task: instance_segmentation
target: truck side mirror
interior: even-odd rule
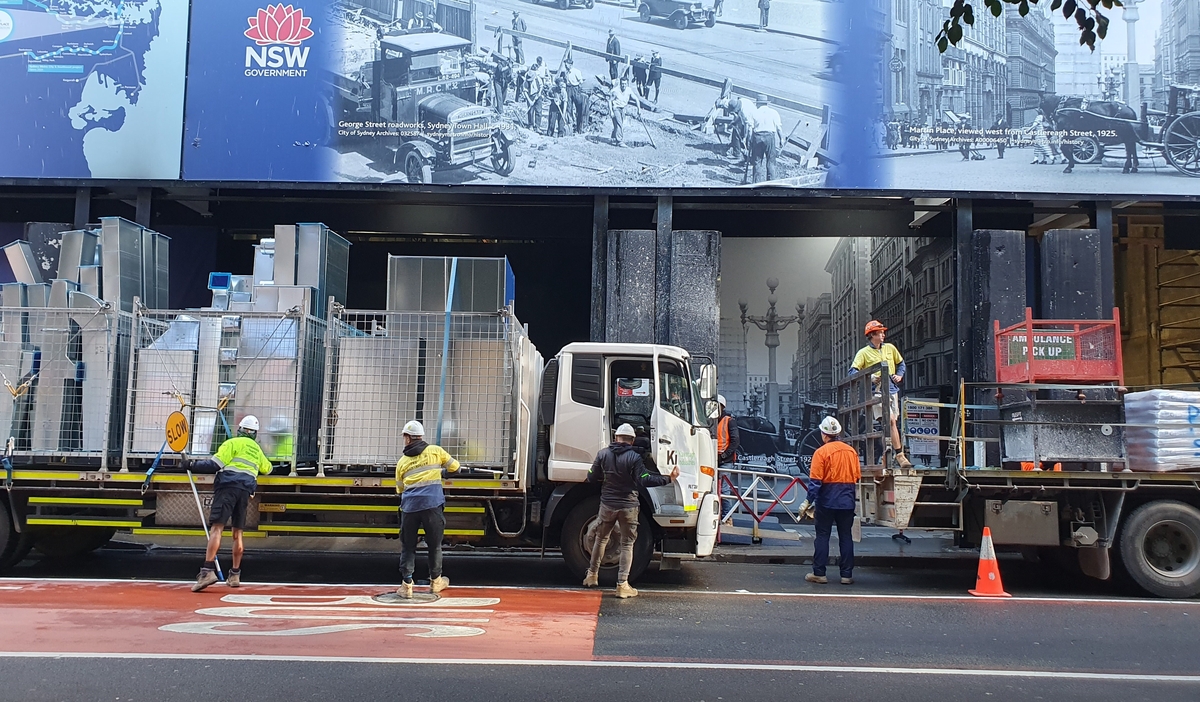
[[[714,364],[704,364],[700,370],[700,386],[699,390],[701,399],[707,400],[714,399],[717,395],[717,366]]]

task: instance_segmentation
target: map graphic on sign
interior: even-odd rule
[[[188,15],[188,0],[0,0],[0,116],[0,177],[30,177],[175,179],[179,175]]]

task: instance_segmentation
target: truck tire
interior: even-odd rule
[[[407,180],[410,184],[427,184],[432,182],[432,170],[431,166],[428,162],[415,148],[408,151],[404,158],[404,169]]]
[[[641,4],[638,10],[640,18],[643,22],[650,22],[652,18],[650,10],[647,4]]]
[[[558,0],[558,8],[562,10],[568,10],[570,7],[570,0]]]
[[[1200,593],[1200,510],[1186,503],[1170,500],[1158,500],[1141,506],[1131,513],[1122,526],[1119,541],[1121,564],[1135,583],[1148,592],[1160,597],[1175,598],[1190,598]]]
[[[50,527],[32,532],[33,548],[50,558],[68,558],[81,556],[94,551],[106,545],[116,533],[113,529],[90,527]]]
[[[590,561],[590,546],[584,543],[585,536],[594,532],[593,526],[597,520],[599,505],[599,496],[593,496],[583,500],[573,508],[565,520],[561,534],[561,551],[564,559],[573,576],[580,581],[585,577]],[[648,566],[653,554],[652,525],[643,510],[639,510],[638,538],[635,544],[629,579],[631,583],[636,581]],[[608,549],[600,570],[600,581],[606,584],[616,583],[618,547],[615,538],[610,538]]]
[[[511,148],[511,144],[507,138],[501,134],[494,134],[492,137],[492,150],[491,162],[494,172],[503,177],[510,175],[513,171],[515,167],[515,161],[512,155]]]
[[[680,30],[684,30],[688,28],[689,22],[688,17],[682,12],[678,12],[671,18],[674,27]]]
[[[7,498],[0,497],[0,568],[7,566],[18,545],[19,534],[14,527]]]

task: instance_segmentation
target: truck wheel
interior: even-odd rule
[[[419,152],[414,149],[409,151],[405,157],[404,164],[407,181],[411,184],[427,184],[432,182],[432,170],[430,164]]]
[[[586,0],[585,5],[586,9],[593,9],[594,7],[594,0]]]
[[[0,560],[0,572],[18,564],[26,558],[32,550],[34,542],[31,533],[27,531],[18,535],[15,549],[7,558]]]
[[[511,174],[515,167],[515,163],[511,153],[511,143],[503,135],[495,134],[492,138],[492,152],[491,161],[494,171],[501,176],[507,176]]]
[[[562,10],[566,10],[570,8],[570,0],[558,0],[558,7]]]
[[[0,567],[6,567],[17,548],[19,536],[13,525],[9,505],[6,499],[0,498]]]
[[[91,527],[51,527],[30,533],[33,538],[33,547],[41,553],[52,558],[68,558],[80,556],[90,553],[106,545],[115,534],[115,530],[111,529]]]
[[[585,575],[590,562],[592,542],[598,522],[599,496],[591,496],[575,506],[565,520],[561,534],[561,552],[573,576],[581,581]],[[629,579],[635,582],[648,566],[653,554],[653,541],[650,521],[641,510],[639,516],[638,537],[635,543]],[[619,545],[616,538],[610,538],[600,569],[600,580],[607,584],[615,583],[619,553]]]
[[[639,15],[641,20],[645,22],[651,22],[651,14],[648,5],[643,4],[638,8]]]
[[[1181,501],[1160,500],[1143,505],[1134,511],[1123,524],[1119,541],[1121,561],[1128,574],[1140,587],[1159,597],[1190,598],[1200,593],[1200,510]]]
[[[716,22],[716,17],[715,13],[709,15],[705,22],[705,27],[711,28],[715,26]]]
[[[676,29],[682,30],[687,29],[689,23],[687,16],[681,12],[675,15],[672,19],[673,25]]]

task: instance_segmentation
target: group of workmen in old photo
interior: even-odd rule
[[[618,598],[637,597],[638,591],[628,584],[639,523],[639,490],[667,485],[679,477],[678,467],[663,475],[652,456],[649,440],[627,423],[616,428],[613,442],[598,452],[587,476],[588,482],[600,483],[600,508],[584,587],[598,587],[601,562],[614,532],[620,546],[615,593]],[[410,600],[414,594],[414,574],[417,549],[422,529],[427,550],[431,593],[440,593],[450,584],[442,569],[442,545],[445,529],[443,478],[461,468],[459,462],[441,447],[426,442],[423,424],[413,419],[402,428],[404,447],[396,466],[396,489],[400,499],[401,583],[396,595]],[[799,509],[800,516],[815,521],[813,568],[804,580],[822,585],[828,582],[829,541],[834,527],[838,528],[840,583],[853,584],[853,538],[857,485],[861,476],[859,452],[839,438],[844,428],[832,415],[819,423],[822,444],[812,456],[807,495]],[[184,464],[191,470],[215,474],[205,561],[191,590],[198,592],[220,581],[217,557],[225,525],[232,525],[233,559],[225,584],[235,588],[241,585],[241,564],[244,553],[243,536],[249,502],[257,487],[257,476],[269,474],[273,467],[258,443],[259,419],[249,414],[239,422],[237,435],[222,443],[214,457]],[[905,363],[896,346],[885,342],[886,326],[872,319],[864,328],[868,343],[856,355],[848,372],[855,373],[880,365],[887,368],[890,440],[898,465],[912,466],[904,455],[897,423],[899,413],[898,392],[905,373]],[[719,413],[716,426],[718,462],[725,469],[736,466],[739,443],[736,421],[727,410],[724,396],[718,396]],[[881,400],[874,405],[874,420],[881,422],[884,414]],[[882,377],[874,377],[876,397],[882,399]]]

